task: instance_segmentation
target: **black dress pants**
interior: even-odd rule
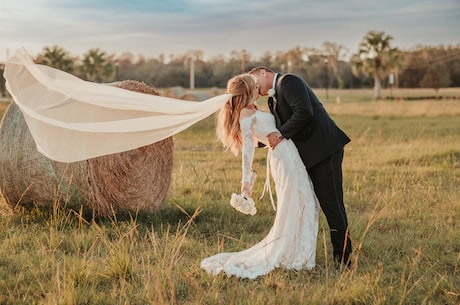
[[[308,169],[308,171],[313,183],[315,192],[321,207],[326,217],[330,230],[334,259],[339,262],[348,262],[349,255],[352,251],[351,246],[351,242],[348,233],[348,222],[343,199],[342,172],[342,163],[344,150],[340,149],[322,162]]]

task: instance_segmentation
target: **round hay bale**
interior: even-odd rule
[[[183,95],[184,95],[186,91],[183,87],[179,86],[174,86],[176,87],[172,87],[166,90],[164,94],[167,97],[178,98]]]
[[[17,205],[26,206],[48,206],[65,203],[68,207],[77,209],[81,207],[92,210],[95,216],[107,216],[122,211],[146,211],[150,212],[160,208],[166,200],[170,184],[173,165],[173,155],[174,145],[172,137],[153,144],[129,151],[95,158],[79,162],[67,163],[56,162],[47,158],[37,151],[35,143],[19,108],[15,103],[11,102],[2,120],[0,127],[0,190],[8,204],[13,207]],[[159,95],[155,89],[137,81],[123,81],[112,84],[121,88],[148,94]]]
[[[185,94],[180,97],[180,99],[184,100],[193,101],[203,101],[207,99],[211,98],[211,96],[208,92],[200,91],[194,91]]]

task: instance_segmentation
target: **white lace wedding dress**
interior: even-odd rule
[[[255,245],[243,251],[230,253],[220,253],[205,259],[201,262],[201,268],[215,275],[222,271],[229,275],[252,279],[268,273],[276,268],[293,269],[304,269],[311,270],[315,265],[319,209],[313,186],[295,145],[291,140],[283,139],[274,150],[270,149],[268,155],[270,168],[275,185],[277,197],[277,210],[273,226],[266,237]],[[243,138],[243,181],[249,181],[251,173],[255,144],[258,140],[268,146],[267,135],[271,132],[276,131],[274,116],[269,113],[258,110],[249,114],[246,112],[240,122]]]

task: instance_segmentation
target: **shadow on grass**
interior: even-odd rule
[[[11,207],[6,204],[0,208],[5,212],[2,216],[7,217],[10,224],[21,225],[39,225],[48,226],[50,220],[62,222],[67,224],[71,228],[75,225],[84,223],[88,225],[95,223],[99,225],[105,225],[129,223],[135,223],[139,229],[145,230],[169,227],[173,230],[189,221],[193,216],[193,224],[198,224],[225,218],[225,211],[220,211],[216,209],[209,209],[203,210],[198,206],[187,205],[183,206],[170,202],[166,202],[160,209],[152,212],[140,211],[118,211],[110,216],[103,217],[94,215],[93,211],[82,206],[79,210],[74,206],[68,207],[64,204],[45,206],[36,206],[32,205]]]

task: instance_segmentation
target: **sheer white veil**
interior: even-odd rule
[[[113,86],[85,81],[65,72],[47,66],[35,64],[24,49],[20,49],[6,62],[5,69],[6,87],[21,110],[39,151],[50,159],[62,162],[74,162],[133,149],[154,143],[178,133],[220,109],[232,95],[226,93],[200,102],[194,102],[133,92]]]

